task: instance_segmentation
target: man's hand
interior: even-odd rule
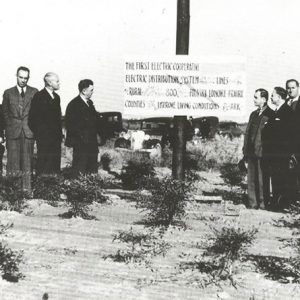
[[[294,169],[296,168],[298,164],[298,160],[296,158],[294,154],[292,154],[289,160],[289,169]]]

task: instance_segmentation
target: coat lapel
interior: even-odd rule
[[[21,100],[20,97],[21,97],[18,90],[17,86],[15,86],[14,91],[14,97],[12,97],[14,106],[15,106],[16,111],[19,117],[21,117],[22,113],[22,108],[21,110],[19,101]]]
[[[24,102],[23,107],[23,113],[30,102],[31,92],[31,88],[28,86],[27,86],[25,94]]]
[[[78,101],[79,101],[83,111],[86,112],[90,111],[89,110],[89,107],[88,106],[83,99],[79,96],[78,97]]]

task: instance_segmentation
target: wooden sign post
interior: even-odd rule
[[[174,116],[175,134],[175,142],[173,147],[172,168],[172,175],[174,179],[184,180],[184,164],[186,147],[185,128],[187,120],[187,116]],[[188,55],[189,49],[189,36],[190,14],[190,0],[177,0],[177,24],[176,47],[176,55]]]

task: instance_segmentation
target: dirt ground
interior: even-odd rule
[[[92,212],[99,220],[84,220],[79,218],[59,219],[58,214],[67,211],[67,206],[52,207],[41,200],[31,200],[28,209],[22,213],[0,211],[0,219],[2,223],[13,222],[14,226],[5,240],[13,250],[24,250],[24,263],[20,266],[25,278],[16,283],[11,283],[0,279],[0,299],[42,299],[43,293],[48,293],[50,299],[253,299],[300,299],[300,287],[296,284],[284,284],[267,279],[263,274],[254,271],[251,264],[235,277],[239,284],[237,289],[228,284],[221,285],[223,287],[210,286],[204,289],[200,288],[194,279],[198,275],[191,271],[180,272],[179,265],[185,254],[196,255],[199,250],[194,246],[209,230],[203,219],[212,215],[226,218],[235,221],[243,226],[254,226],[259,228],[257,240],[249,250],[250,254],[273,255],[281,257],[287,257],[293,254],[289,248],[283,248],[279,238],[291,237],[291,231],[286,228],[273,227],[273,220],[280,218],[283,214],[257,210],[246,210],[242,206],[234,208],[235,216],[224,216],[224,204],[212,204],[190,203],[186,220],[188,227],[185,231],[173,229],[168,231],[165,238],[172,246],[165,257],[159,256],[154,259],[152,270],[144,265],[119,263],[102,257],[113,253],[125,246],[112,241],[112,235],[118,231],[131,228],[142,229],[142,225],[133,225],[143,216],[134,208],[134,203],[111,194],[109,204],[93,206]],[[217,173],[202,173],[208,180],[208,186],[221,184]]]

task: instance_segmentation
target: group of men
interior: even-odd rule
[[[268,105],[269,95],[267,90],[261,88],[256,90],[254,96],[254,105],[258,108],[251,113],[245,134],[243,152],[244,156],[244,160],[247,164],[248,176],[248,191],[249,207],[254,208],[269,209],[275,211],[282,211],[298,200],[300,177],[300,107],[299,81],[291,79],[286,82],[286,88],[279,87],[275,87],[271,95],[271,105],[273,109]]]
[[[6,175],[22,176],[22,187],[24,191],[31,192],[31,184],[33,168],[33,161],[34,143],[36,140],[37,152],[36,175],[60,173],[61,163],[62,121],[60,98],[56,92],[60,87],[60,82],[57,74],[50,72],[44,76],[45,87],[39,91],[35,88],[29,86],[30,70],[26,67],[21,66],[16,70],[17,84],[13,87],[4,91],[2,106],[3,127],[6,139],[7,157]],[[93,94],[93,81],[89,79],[85,79],[80,81],[78,85],[79,95],[69,102],[67,107],[65,116],[67,133],[65,142],[66,146],[73,148],[73,154],[72,169],[75,176],[81,173],[90,173],[97,172],[97,165],[98,149],[97,134],[99,131],[99,126],[97,114],[91,98]],[[4,143],[4,134],[0,138],[0,142]]]

